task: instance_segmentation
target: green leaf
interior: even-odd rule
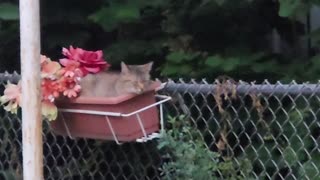
[[[293,14],[293,13],[298,6],[299,4],[299,0],[279,0],[280,5],[279,12],[279,16],[284,17],[288,17]]]
[[[277,66],[278,68],[276,61],[270,60],[268,62],[264,62],[256,63],[251,66],[252,70],[257,73],[270,72],[276,72],[277,70]]]
[[[0,3],[0,19],[5,20],[18,20],[19,18],[19,7],[16,5],[9,3]]]
[[[181,63],[185,61],[191,61],[195,59],[201,55],[201,53],[197,52],[191,53],[187,53],[183,51],[176,51],[169,53],[166,57],[166,59],[170,62],[177,64]]]
[[[1,180],[3,178],[7,180],[12,180],[19,179],[17,174],[16,174],[14,170],[3,170],[1,171],[0,172],[0,176]]]
[[[283,163],[279,163],[282,161],[281,155],[274,149],[275,143],[273,142],[266,142],[262,147],[260,143],[254,143],[245,150],[245,153],[250,160],[253,161],[253,166],[258,169],[265,168],[270,168],[271,172],[275,167],[275,164],[273,163],[276,163],[279,169],[283,167],[284,165]],[[258,161],[256,160],[259,159]]]
[[[306,177],[307,175],[308,179],[316,180],[320,180],[319,172],[320,164],[319,156],[314,158],[314,157],[310,160],[304,163],[302,167],[299,168],[299,174],[305,177]]]
[[[192,69],[192,65],[190,65],[184,64],[186,65],[182,65],[178,70],[179,70],[181,74],[186,75],[190,74],[193,68]]]
[[[296,152],[291,147],[287,147],[283,152],[284,158],[288,164],[289,166],[293,166],[294,165],[298,162],[298,158]]]
[[[205,65],[208,65],[209,67],[213,67],[215,68],[221,66],[223,63],[224,62],[220,55],[216,55],[212,56],[209,56],[205,61]]]
[[[120,24],[136,22],[140,17],[140,7],[137,5],[128,3],[124,4],[116,3],[115,4],[111,4],[110,7],[104,7],[95,13],[89,16],[88,18],[94,22],[99,24],[107,31],[111,31],[117,28]]]
[[[162,75],[167,75],[167,76],[179,74],[180,75],[190,75],[190,74],[192,70],[193,69],[191,65],[186,65],[188,64],[182,65],[177,65],[169,64],[165,66],[162,71]]]
[[[235,57],[230,58],[226,59],[224,63],[222,68],[223,68],[224,71],[229,72],[235,70],[240,64],[241,66],[241,63],[239,59]]]
[[[299,161],[303,161],[306,157],[307,159],[307,155],[304,150],[301,149],[302,146],[308,148],[306,147],[310,147],[312,140],[308,138],[307,137],[301,140],[300,137],[306,136],[306,134],[301,135],[303,134],[298,133],[299,135],[300,136],[294,135],[293,137],[289,138],[288,146],[285,148],[283,152],[285,160],[287,161],[289,165],[295,165],[293,164]],[[297,127],[297,129],[298,129],[300,130],[301,129]]]
[[[157,145],[158,150],[159,149],[162,149],[170,144],[169,143],[168,141],[163,141],[161,142]]]
[[[185,58],[186,60],[187,56],[183,51],[175,51],[177,52],[172,52],[167,55],[166,58],[169,62],[175,63],[179,64],[177,63],[182,63]]]
[[[240,159],[240,168],[242,172],[247,176],[245,177],[249,177],[249,175],[252,171],[253,170],[252,163],[249,159],[245,158],[246,159]]]
[[[165,65],[163,69],[162,70],[162,75],[168,75],[168,76],[177,74],[179,71],[179,67],[181,66],[175,65],[170,64],[168,65],[169,64]]]
[[[247,63],[249,63],[253,61],[259,61],[260,60],[266,55],[265,52],[260,52],[250,55],[244,56],[243,58],[244,62],[245,60],[250,61]]]

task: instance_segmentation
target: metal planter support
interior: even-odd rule
[[[72,101],[66,101],[58,102],[59,112],[57,120],[50,122],[51,126],[56,134],[67,136],[71,138],[77,138],[75,137],[108,140],[114,140],[116,143],[121,144],[121,142],[130,142],[134,141],[139,142],[143,142],[158,137],[163,130],[163,104],[171,99],[171,96],[155,95],[155,90],[152,90],[140,95],[125,95],[120,97],[102,98],[92,98],[80,97]],[[160,99],[157,102],[156,98]],[[158,133],[160,129],[160,134]]]

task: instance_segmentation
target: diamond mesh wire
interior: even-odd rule
[[[294,82],[287,84],[276,83],[272,84],[266,81],[260,85],[241,82],[233,84],[229,82],[223,84],[219,83],[209,84],[204,80],[199,82],[193,81],[187,82],[180,80],[176,82],[169,80],[167,86],[159,93],[169,95],[174,99],[165,104],[165,117],[185,115],[185,121],[191,122],[199,133],[209,149],[222,155],[224,159],[231,159],[238,174],[242,174],[244,179],[319,179],[320,175],[320,125],[319,121],[320,111],[319,84],[298,84]],[[157,149],[157,141],[153,140],[146,143],[125,143],[119,146],[114,142],[89,139],[72,139],[53,134],[48,123],[44,120],[43,142],[44,154],[44,173],[45,179],[117,179],[124,180],[147,179],[153,180],[161,179],[159,169],[164,162],[162,152]],[[21,114],[13,115],[0,108],[0,179],[22,179]],[[20,78],[17,74],[1,74],[0,79],[2,85],[8,80],[15,82]],[[251,165],[247,170],[243,165],[244,160]],[[3,85],[0,90],[3,92]]]

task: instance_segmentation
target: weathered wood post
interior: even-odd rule
[[[20,35],[21,69],[22,91],[22,130],[23,138],[22,136],[23,146],[23,180],[43,180],[43,155],[42,132],[41,104],[40,93],[40,29],[39,6],[39,0],[19,0],[20,12]]]

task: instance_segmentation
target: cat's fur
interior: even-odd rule
[[[143,93],[145,89],[151,83],[150,77],[150,73],[152,66],[153,62],[148,63],[143,65],[127,65],[121,61],[121,72],[100,72],[96,74],[89,74],[82,79],[80,83],[82,89],[81,90],[80,96],[84,97],[113,97],[121,95],[130,93],[139,94]]]

